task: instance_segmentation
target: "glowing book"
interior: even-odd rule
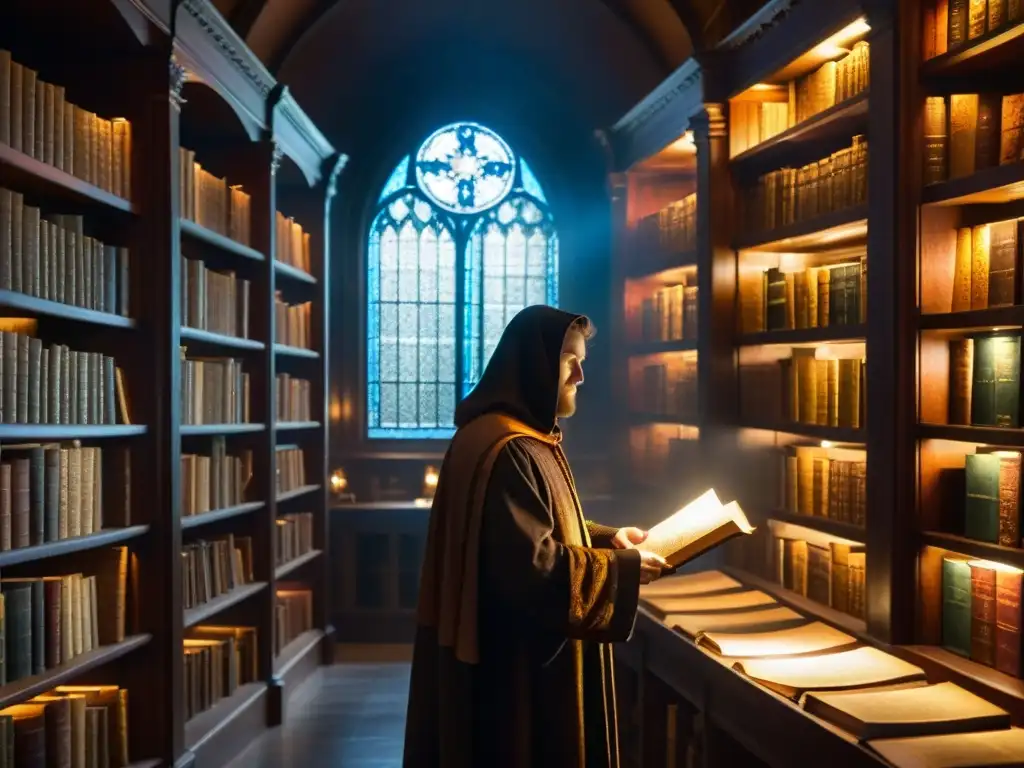
[[[739,506],[735,501],[723,506],[714,491],[709,490],[651,529],[642,548],[663,556],[674,568],[739,535],[752,533],[754,529]]]
[[[733,664],[733,668],[773,691],[793,699],[798,699],[803,693],[811,691],[834,691],[895,685],[927,680],[924,671],[916,666],[869,646],[864,646],[850,650],[826,654],[785,658],[760,658],[739,660]]]
[[[723,592],[742,589],[743,585],[738,581],[718,571],[712,570],[661,578],[649,584],[641,586],[640,591],[641,597],[652,597],[656,596],[677,597]]]
[[[874,740],[868,743],[870,747],[897,768],[985,768],[993,766],[1024,768],[1024,730],[1017,728],[1002,730],[906,738]]]
[[[763,607],[773,607],[779,605],[772,596],[758,590],[744,590],[725,593],[684,597],[665,597],[643,598],[645,604],[662,616],[672,613],[717,613],[729,611],[748,610]]]
[[[807,623],[807,619],[791,609],[783,606],[776,606],[757,610],[749,610],[729,612],[688,614],[684,613],[672,614],[665,617],[664,623],[688,636],[693,637],[703,632],[763,632],[791,627]]]
[[[723,656],[731,657],[756,658],[776,657],[825,652],[856,644],[855,638],[822,622],[812,622],[800,626],[766,632],[750,633],[720,632],[716,631],[700,633],[697,637],[697,644]]]
[[[930,686],[888,691],[864,690],[845,692],[812,692],[807,695],[804,705],[805,710],[836,725],[864,741],[875,739],[927,736],[1009,728],[1012,722],[1008,712],[952,683],[946,682]]]

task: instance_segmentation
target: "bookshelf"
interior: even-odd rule
[[[115,744],[109,765],[148,766],[226,763],[251,743],[255,732],[283,721],[290,697],[331,653],[327,606],[326,425],[328,216],[344,160],[207,1],[192,0],[170,7],[99,0],[16,2],[0,10],[0,91],[20,82],[17,97],[1,92],[0,155],[0,334],[8,349],[0,401],[0,546],[6,628],[24,620],[43,644],[6,657],[6,684],[0,686],[0,720],[13,719],[15,731],[88,707],[86,740],[108,729]],[[237,665],[231,687],[211,673],[216,656]],[[57,736],[44,730],[46,744],[59,751]],[[93,686],[84,697],[66,686]],[[57,618],[68,629],[56,643]]]
[[[697,342],[703,376],[721,366],[719,385],[701,394],[700,463],[674,462],[656,484],[663,498],[693,497],[683,486],[715,487],[723,499],[737,498],[759,532],[727,547],[716,565],[748,587],[924,668],[931,683],[950,680],[1008,710],[1016,726],[1024,722],[1024,677],[1013,654],[1016,594],[1024,566],[1020,536],[1019,457],[1024,441],[1019,417],[1021,304],[1020,246],[1024,199],[1020,137],[1024,99],[1017,67],[1024,25],[1004,4],[964,4],[964,41],[951,46],[949,20],[937,17],[956,4],[915,0],[899,3],[768,4],[705,60],[698,95],[688,99],[674,75],[632,112],[648,119],[613,132],[614,182],[663,151],[669,140],[650,125],[690,125],[696,101],[727,116],[726,161],[720,162],[697,135],[697,176],[732,193],[699,227],[695,269],[710,282]],[[762,756],[770,754],[773,735],[704,697],[697,660],[688,669],[695,682],[679,681],[669,661],[690,653],[688,642],[653,619],[638,623],[642,641],[622,653],[634,669],[660,679],[720,728]],[[812,548],[821,574],[825,549],[834,574],[838,547],[847,547],[845,571],[862,581],[856,606],[835,605],[835,592],[811,589]],[[800,410],[800,369],[825,368],[825,407]],[[800,108],[824,67],[843,87],[812,107]],[[811,288],[828,270],[830,313],[811,323]],[[851,300],[841,317],[833,300],[837,283]],[[806,546],[802,564],[785,563],[786,549]],[[613,211],[627,227],[629,205],[614,206]],[[843,394],[844,376],[860,390],[854,398]],[[837,758],[845,748],[838,742],[823,748]],[[996,17],[971,18],[983,6]],[[721,666],[711,660],[708,678],[718,675]],[[827,490],[820,481],[839,468]],[[986,643],[986,630],[1004,638]],[[793,576],[806,567],[806,584]]]

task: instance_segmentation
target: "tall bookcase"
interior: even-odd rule
[[[671,143],[670,125],[694,129],[700,217],[696,263],[701,278],[700,371],[718,384],[701,392],[699,463],[671,462],[661,496],[690,496],[712,484],[724,499],[737,498],[759,531],[725,547],[726,571],[741,582],[923,668],[931,683],[951,680],[1009,710],[1015,724],[1024,724],[1024,684],[1019,659],[1021,556],[1020,511],[1020,386],[1022,169],[1021,136],[1024,86],[1015,63],[1024,49],[1024,21],[1014,4],[905,1],[797,3],[774,0],[708,55],[693,97],[676,73],[610,131],[617,188]],[[799,729],[825,753],[869,765],[877,759],[835,738],[802,715],[782,728],[791,713],[750,686],[736,686],[681,638],[654,620],[640,622],[642,639],[622,656],[652,673],[770,764],[784,764],[790,748],[775,732]],[[694,102],[701,102],[707,126],[726,116],[720,133],[693,122]],[[613,193],[613,213],[624,230],[634,221]],[[738,712],[764,706],[763,728]],[[635,258],[622,236],[616,246],[623,264]],[[690,681],[672,673],[672,665],[685,663]],[[701,183],[718,196],[708,205]],[[822,309],[826,284],[830,310]]]
[[[7,684],[0,687],[0,701],[19,729],[47,708],[46,745],[61,749],[48,721],[66,706],[35,698],[65,684],[114,685],[127,692],[103,711],[111,737],[110,765],[222,765],[248,746],[259,729],[282,722],[289,698],[331,653],[328,617],[326,481],[328,224],[337,178],[345,163],[284,88],[275,81],[210,3],[200,0],[164,4],[48,1],[6,3],[1,13],[0,89],[0,188],[0,280],[0,323],[12,345],[2,389],[14,406],[0,429],[0,492],[0,529],[0,566],[4,580],[68,575],[66,592],[35,589],[25,606],[16,582],[5,583],[5,626],[10,632],[20,621],[48,644],[63,630],[72,644],[21,660],[7,643]],[[101,717],[90,715],[86,738],[97,738]]]

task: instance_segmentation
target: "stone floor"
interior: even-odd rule
[[[323,670],[319,681],[307,684],[287,715],[285,725],[266,734],[235,761],[230,768],[281,768],[288,765],[297,768],[400,768],[401,762],[410,664],[401,661],[341,662]]]

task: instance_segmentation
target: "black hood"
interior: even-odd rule
[[[455,426],[461,427],[483,414],[498,412],[514,417],[539,432],[551,433],[556,425],[559,372],[562,346],[567,332],[573,323],[584,316],[541,305],[526,307],[516,314],[505,329],[476,387],[458,406],[455,413]]]

